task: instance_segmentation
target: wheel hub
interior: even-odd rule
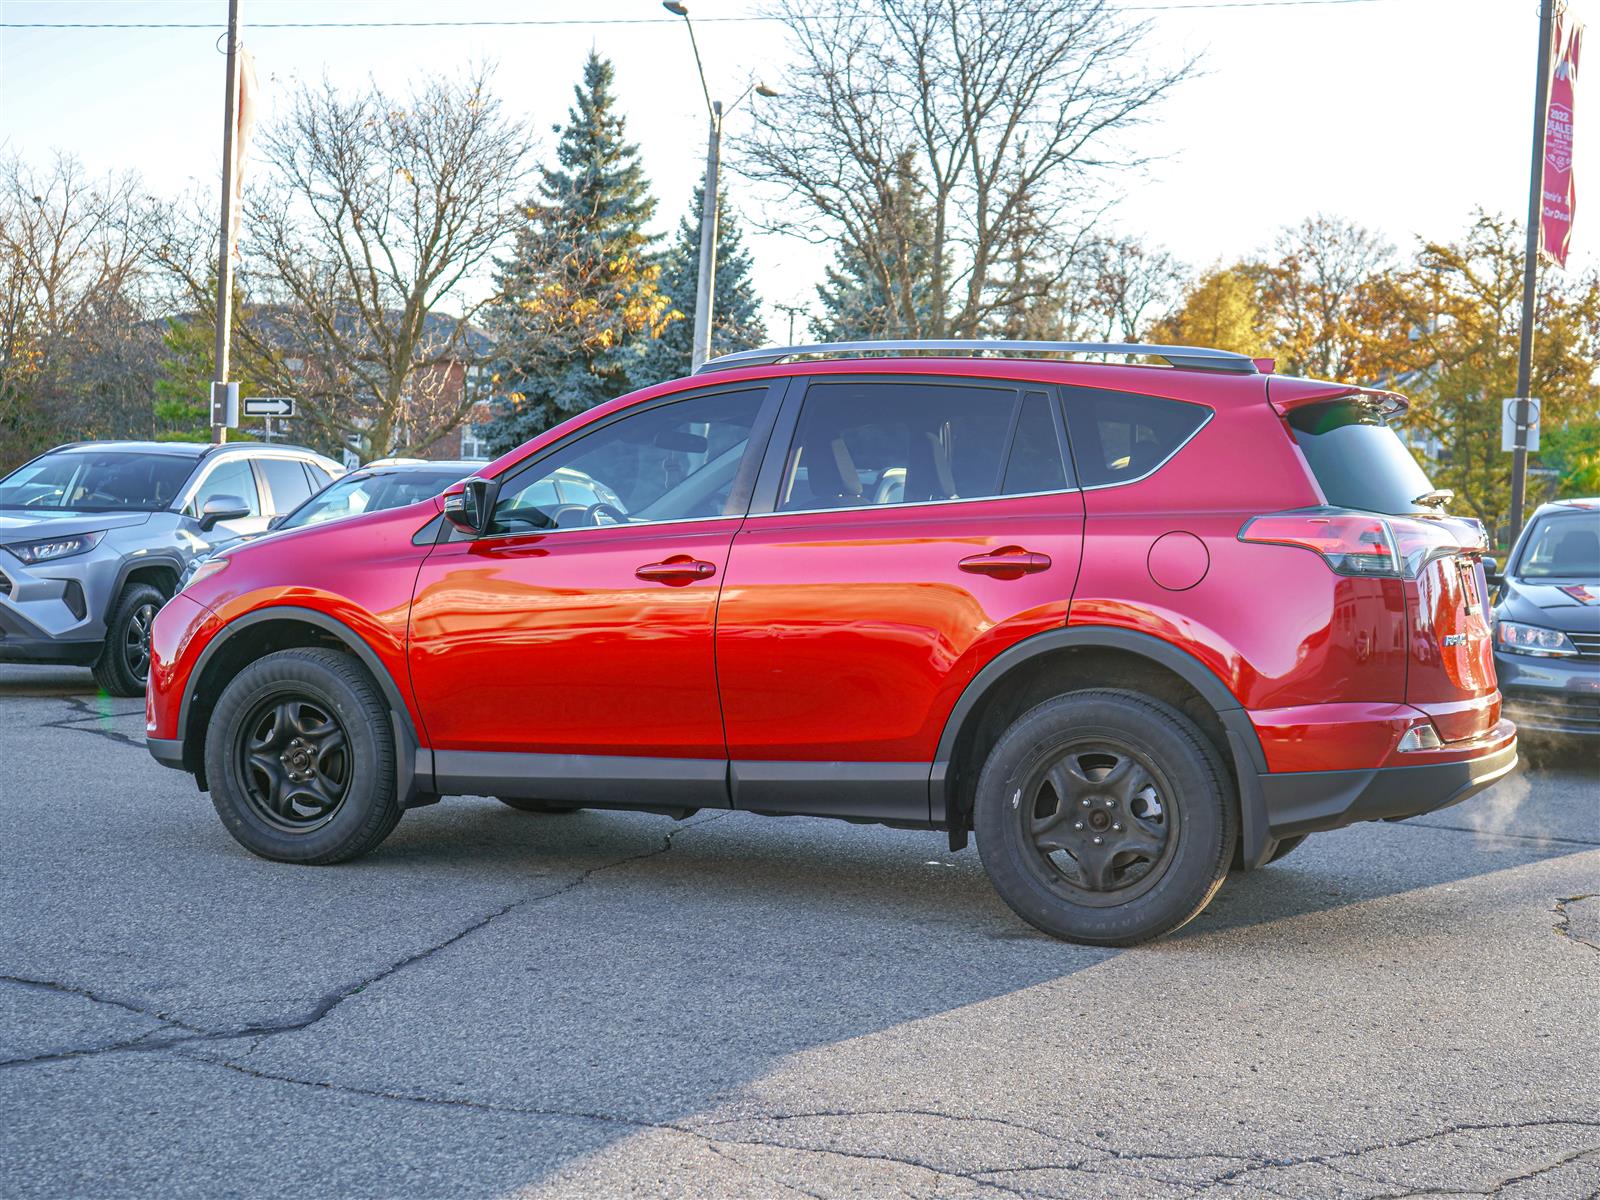
[[[296,737],[291,742],[280,757],[290,778],[296,782],[309,782],[315,775],[317,757],[315,749],[303,738]]]
[[[1069,891],[1102,895],[1133,888],[1149,877],[1167,850],[1173,830],[1152,771],[1125,748],[1106,744],[1071,747],[1036,777],[1032,804],[1025,809],[1028,834],[1039,857],[1038,869]]]

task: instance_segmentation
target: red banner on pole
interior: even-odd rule
[[[1569,252],[1575,204],[1572,153],[1574,95],[1582,40],[1582,26],[1574,22],[1569,25],[1564,14],[1557,13],[1554,24],[1552,54],[1552,70],[1547,101],[1539,249],[1545,258],[1564,268]]]

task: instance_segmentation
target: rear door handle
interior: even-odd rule
[[[716,569],[713,563],[692,558],[686,555],[676,555],[662,561],[637,567],[635,574],[641,580],[665,583],[670,585],[679,586],[714,575]]]
[[[991,552],[969,556],[960,560],[957,566],[964,571],[1000,578],[1019,578],[1024,575],[1045,571],[1051,567],[1053,560],[1046,554],[1028,551],[1018,546],[1007,546]]]

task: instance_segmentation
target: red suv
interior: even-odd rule
[[[428,502],[268,538],[209,562],[155,621],[146,724],[153,756],[195,775],[235,839],[259,856],[326,864],[371,851],[409,808],[474,793],[539,813],[594,806],[686,814],[702,807],[819,816],[946,831],[954,849],[973,831],[995,887],[1021,917],[1051,934],[1095,944],[1128,944],[1173,931],[1204,908],[1231,866],[1259,868],[1318,830],[1423,813],[1465,799],[1515,766],[1516,731],[1499,713],[1478,524],[1454,518],[1385,419],[1405,406],[1395,394],[1269,374],[1271,364],[1207,349],[1063,343],[917,342],[843,345],[741,353],[575,416]]]

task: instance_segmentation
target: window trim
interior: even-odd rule
[[[237,463],[243,464],[254,482],[257,490],[257,507],[262,509],[263,495],[262,482],[254,467],[252,455],[241,454],[237,455],[220,455],[204,465],[202,470],[194,476],[170,510],[193,519],[199,519],[198,513],[191,515],[187,510],[213,474],[225,467]],[[257,515],[264,520],[267,515],[264,510]]]
[[[796,436],[806,394],[813,384],[857,383],[911,385],[922,387],[976,387],[986,390],[1010,390],[1016,394],[1016,408],[1001,461],[1007,464],[1022,404],[1030,394],[1042,393],[1049,402],[1052,394],[1051,385],[1029,381],[958,375],[838,374],[798,375],[790,377],[779,419],[767,447],[746,519],[824,514],[870,512],[886,513],[937,506],[1005,501],[1081,492],[1059,401],[1053,407],[1059,451],[1064,453],[1063,468],[1067,476],[1067,486],[1042,491],[884,504],[868,504],[812,509],[779,509],[776,505]]]
[[[1082,475],[1078,468],[1076,452],[1071,434],[1066,405],[1070,402],[1069,391],[1110,393],[1114,395],[1161,400],[1184,404],[1202,410],[1205,415],[1192,431],[1165,456],[1148,470],[1139,476],[1105,483],[1078,484],[1081,491],[1101,490],[1123,487],[1141,482],[1159,472],[1205,429],[1216,416],[1216,408],[1194,401],[1115,388],[1097,388],[1076,384],[1066,385],[1054,385],[1074,475],[1081,479]]]
[[[735,471],[729,502],[733,506],[740,495],[744,495],[744,510],[703,516],[632,522],[611,526],[574,527],[467,535],[446,522],[444,544],[495,542],[511,538],[547,537],[561,534],[643,530],[660,526],[743,519],[749,513],[751,492],[758,466],[764,459],[783,396],[785,380],[719,381],[715,386],[687,388],[633,404],[584,425],[526,459],[520,461],[499,478],[495,501],[526,472],[587,436],[632,415],[707,396],[758,390],[763,393],[739,467]]]

